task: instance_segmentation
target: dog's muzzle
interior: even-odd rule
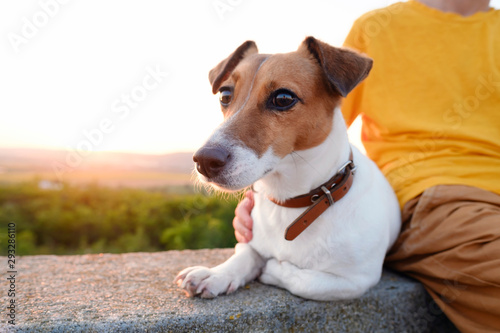
[[[196,168],[198,172],[209,179],[212,179],[218,176],[224,168],[228,162],[231,156],[229,152],[225,149],[221,147],[202,147],[193,155],[193,160],[196,164]]]

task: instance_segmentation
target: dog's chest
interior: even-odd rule
[[[252,246],[262,257],[267,258],[273,257],[281,261],[288,261],[301,268],[325,270],[336,262],[343,259],[341,255],[344,241],[338,239],[335,233],[335,227],[332,214],[325,214],[321,216],[293,241],[287,241],[284,237],[285,231],[289,224],[293,222],[295,218],[300,215],[303,209],[293,209],[280,207],[261,198],[256,198],[256,207],[252,214],[254,221]]]

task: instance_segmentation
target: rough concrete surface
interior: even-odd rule
[[[453,332],[454,328],[441,313],[420,284],[386,270],[380,283],[359,299],[350,301],[330,302],[319,302],[307,300],[294,296],[286,291],[254,282],[232,294],[211,300],[189,299],[172,281],[178,271],[192,265],[214,266],[232,255],[233,249],[217,249],[212,250],[193,250],[152,253],[106,254],[74,256],[26,256],[18,258],[16,265],[15,299],[16,305],[15,326],[7,323],[9,311],[6,307],[12,299],[7,296],[8,282],[4,277],[2,297],[0,331],[41,332],[300,332]],[[7,257],[2,257],[1,261],[7,263]]]

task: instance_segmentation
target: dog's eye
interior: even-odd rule
[[[291,94],[287,93],[279,93],[274,99],[273,104],[278,107],[284,108],[288,107],[294,103],[295,101],[294,97]]]
[[[222,106],[226,107],[231,103],[233,95],[232,91],[228,88],[221,88],[219,98],[220,102]]]
[[[294,106],[299,100],[297,96],[292,92],[285,89],[281,89],[276,91],[272,94],[270,99],[268,103],[270,108],[280,111],[284,111],[288,110]]]

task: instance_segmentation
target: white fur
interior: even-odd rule
[[[358,297],[379,281],[385,254],[395,241],[400,229],[400,212],[397,200],[391,187],[374,163],[349,144],[345,124],[340,111],[336,109],[331,133],[323,143],[311,149],[295,152],[280,160],[270,150],[260,158],[249,149],[244,147],[238,142],[231,142],[224,134],[224,126],[212,137],[212,141],[232,147],[235,158],[227,172],[231,177],[234,188],[246,186],[259,179],[256,183],[255,206],[252,212],[254,222],[252,242],[245,244],[237,244],[235,254],[228,260],[215,268],[191,267],[180,272],[176,279],[190,296],[214,297],[220,294],[232,292],[257,277],[261,282],[287,289],[292,293],[305,298],[319,300],[348,299]],[[284,234],[286,227],[303,212],[306,208],[285,208],[272,203],[267,196],[282,200],[308,192],[328,180],[348,159],[350,147],[353,151],[354,162],[357,167],[352,187],[346,196],[327,210],[293,241],[285,241]],[[273,171],[264,174],[271,166]]]

